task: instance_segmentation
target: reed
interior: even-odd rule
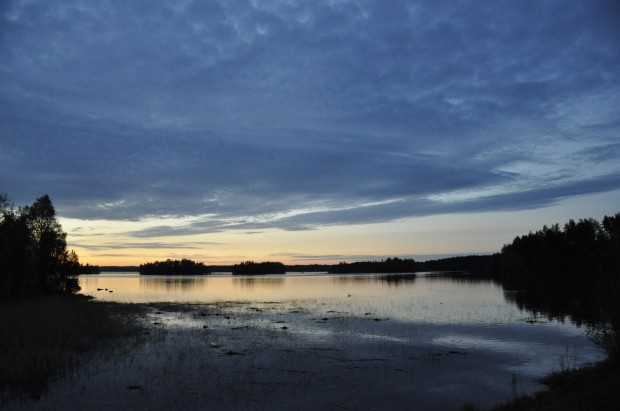
[[[88,357],[87,353],[112,347],[118,339],[139,334],[144,322],[144,308],[139,305],[97,302],[83,296],[49,296],[30,300],[5,302],[0,305],[0,392],[0,405],[12,398],[26,396],[37,399],[44,393],[50,379],[62,376],[67,372],[75,368]]]

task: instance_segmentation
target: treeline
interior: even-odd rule
[[[250,275],[273,274],[286,274],[287,268],[283,263],[279,262],[263,262],[257,263],[253,261],[247,261],[232,266],[231,270],[233,275]]]
[[[559,225],[545,226],[539,231],[516,237],[511,244],[502,247],[499,276],[505,289],[524,290],[529,293],[514,293],[509,295],[519,306],[554,316],[571,315],[576,321],[600,325],[593,329],[596,337],[611,355],[617,355],[620,349],[620,213],[610,217],[606,215],[601,223],[593,219],[571,220],[560,229]]]
[[[101,267],[96,265],[91,265],[87,263],[87,264],[82,265],[81,263],[78,272],[78,274],[100,274],[101,272]]]
[[[328,272],[334,266],[331,264],[296,264],[292,265],[286,265],[287,272]]]
[[[620,266],[620,212],[614,216],[605,216],[602,224],[594,219],[582,219],[577,222],[570,220],[561,230],[557,223],[550,227],[544,226],[541,230],[521,236],[517,236],[512,243],[504,246],[501,255],[501,272],[503,280],[516,283],[520,286],[535,286],[548,285],[555,286],[567,280],[592,283],[611,273],[617,273]]]
[[[420,262],[413,259],[388,258],[380,261],[364,261],[348,263],[342,262],[336,265],[329,265],[323,266],[327,272],[338,274],[367,273],[406,273],[428,271],[455,271],[466,272],[487,277],[496,277],[500,266],[501,255],[498,253],[490,255],[474,255],[453,257],[441,259],[424,261]]]
[[[367,261],[347,263],[348,262],[342,262],[336,265],[331,266],[328,271],[331,273],[340,274],[363,273],[411,273],[418,270],[418,263],[413,259],[401,259],[396,257],[378,261]]]
[[[210,273],[208,267],[201,262],[197,262],[187,259],[176,260],[168,259],[164,261],[157,261],[150,263],[141,264],[139,267],[139,273],[142,275],[201,275]]]
[[[336,274],[375,273],[409,273],[417,271],[465,271],[469,273],[490,276],[495,275],[499,269],[500,253],[492,255],[478,255],[464,256],[419,262],[412,259],[389,258],[380,261],[342,262],[338,264],[299,264],[287,265],[280,262],[260,262],[248,261],[233,265],[205,265],[206,271],[200,274],[207,274],[215,272],[231,272],[235,274],[284,274],[288,272],[326,272]],[[154,264],[168,266],[172,264],[164,262],[157,262],[144,264],[140,266],[128,266],[124,267],[108,266],[101,267],[101,271],[121,272],[140,271],[140,267]],[[163,268],[158,274],[165,275],[167,271]],[[174,268],[175,272],[183,273]]]
[[[49,196],[45,195],[38,198],[32,205],[19,207],[16,211],[5,193],[0,193],[0,299],[16,298],[37,294],[64,292],[70,293],[79,291],[77,275],[86,272],[93,272],[98,270],[97,266],[81,265],[76,252],[67,250],[66,235],[56,218],[55,209]]]
[[[490,277],[495,277],[500,267],[501,255],[498,253],[490,255],[476,255],[460,256],[434,260],[429,260],[422,262],[418,262],[418,271],[465,271],[471,274],[480,275]]]

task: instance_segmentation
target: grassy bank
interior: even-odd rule
[[[139,335],[142,324],[142,313],[144,308],[138,305],[97,302],[83,296],[50,296],[25,301],[7,302],[0,304],[0,377],[0,405],[8,399],[23,396],[38,398],[46,389],[47,383],[53,378],[59,377],[79,365],[80,360],[85,358],[83,354],[90,351],[111,347],[120,338],[132,335]]]
[[[607,360],[600,363],[574,370],[554,373],[540,381],[547,386],[547,390],[539,392],[531,396],[523,396],[507,403],[495,407],[492,411],[617,411],[620,403],[620,361]],[[464,406],[461,411],[477,411],[477,407],[469,406]]]

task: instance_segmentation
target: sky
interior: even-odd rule
[[[190,258],[212,264],[229,264],[247,260],[313,263],[364,260],[394,256],[420,258],[496,252],[517,236],[550,224],[591,217],[597,219],[620,212],[620,5],[614,1],[543,1],[190,0],[134,1],[120,0],[7,0],[0,2],[0,188],[17,205],[27,205],[43,194],[50,194],[69,243],[83,262],[102,265],[132,265],[168,258]]]

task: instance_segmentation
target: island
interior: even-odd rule
[[[231,270],[233,275],[254,275],[277,274],[285,274],[287,270],[286,266],[280,262],[263,262],[257,263],[253,261],[247,261],[239,264],[234,265]]]
[[[201,262],[197,262],[187,259],[176,260],[168,259],[164,261],[157,261],[150,263],[151,262],[139,265],[139,271],[140,275],[203,275],[211,273],[208,267]]]

